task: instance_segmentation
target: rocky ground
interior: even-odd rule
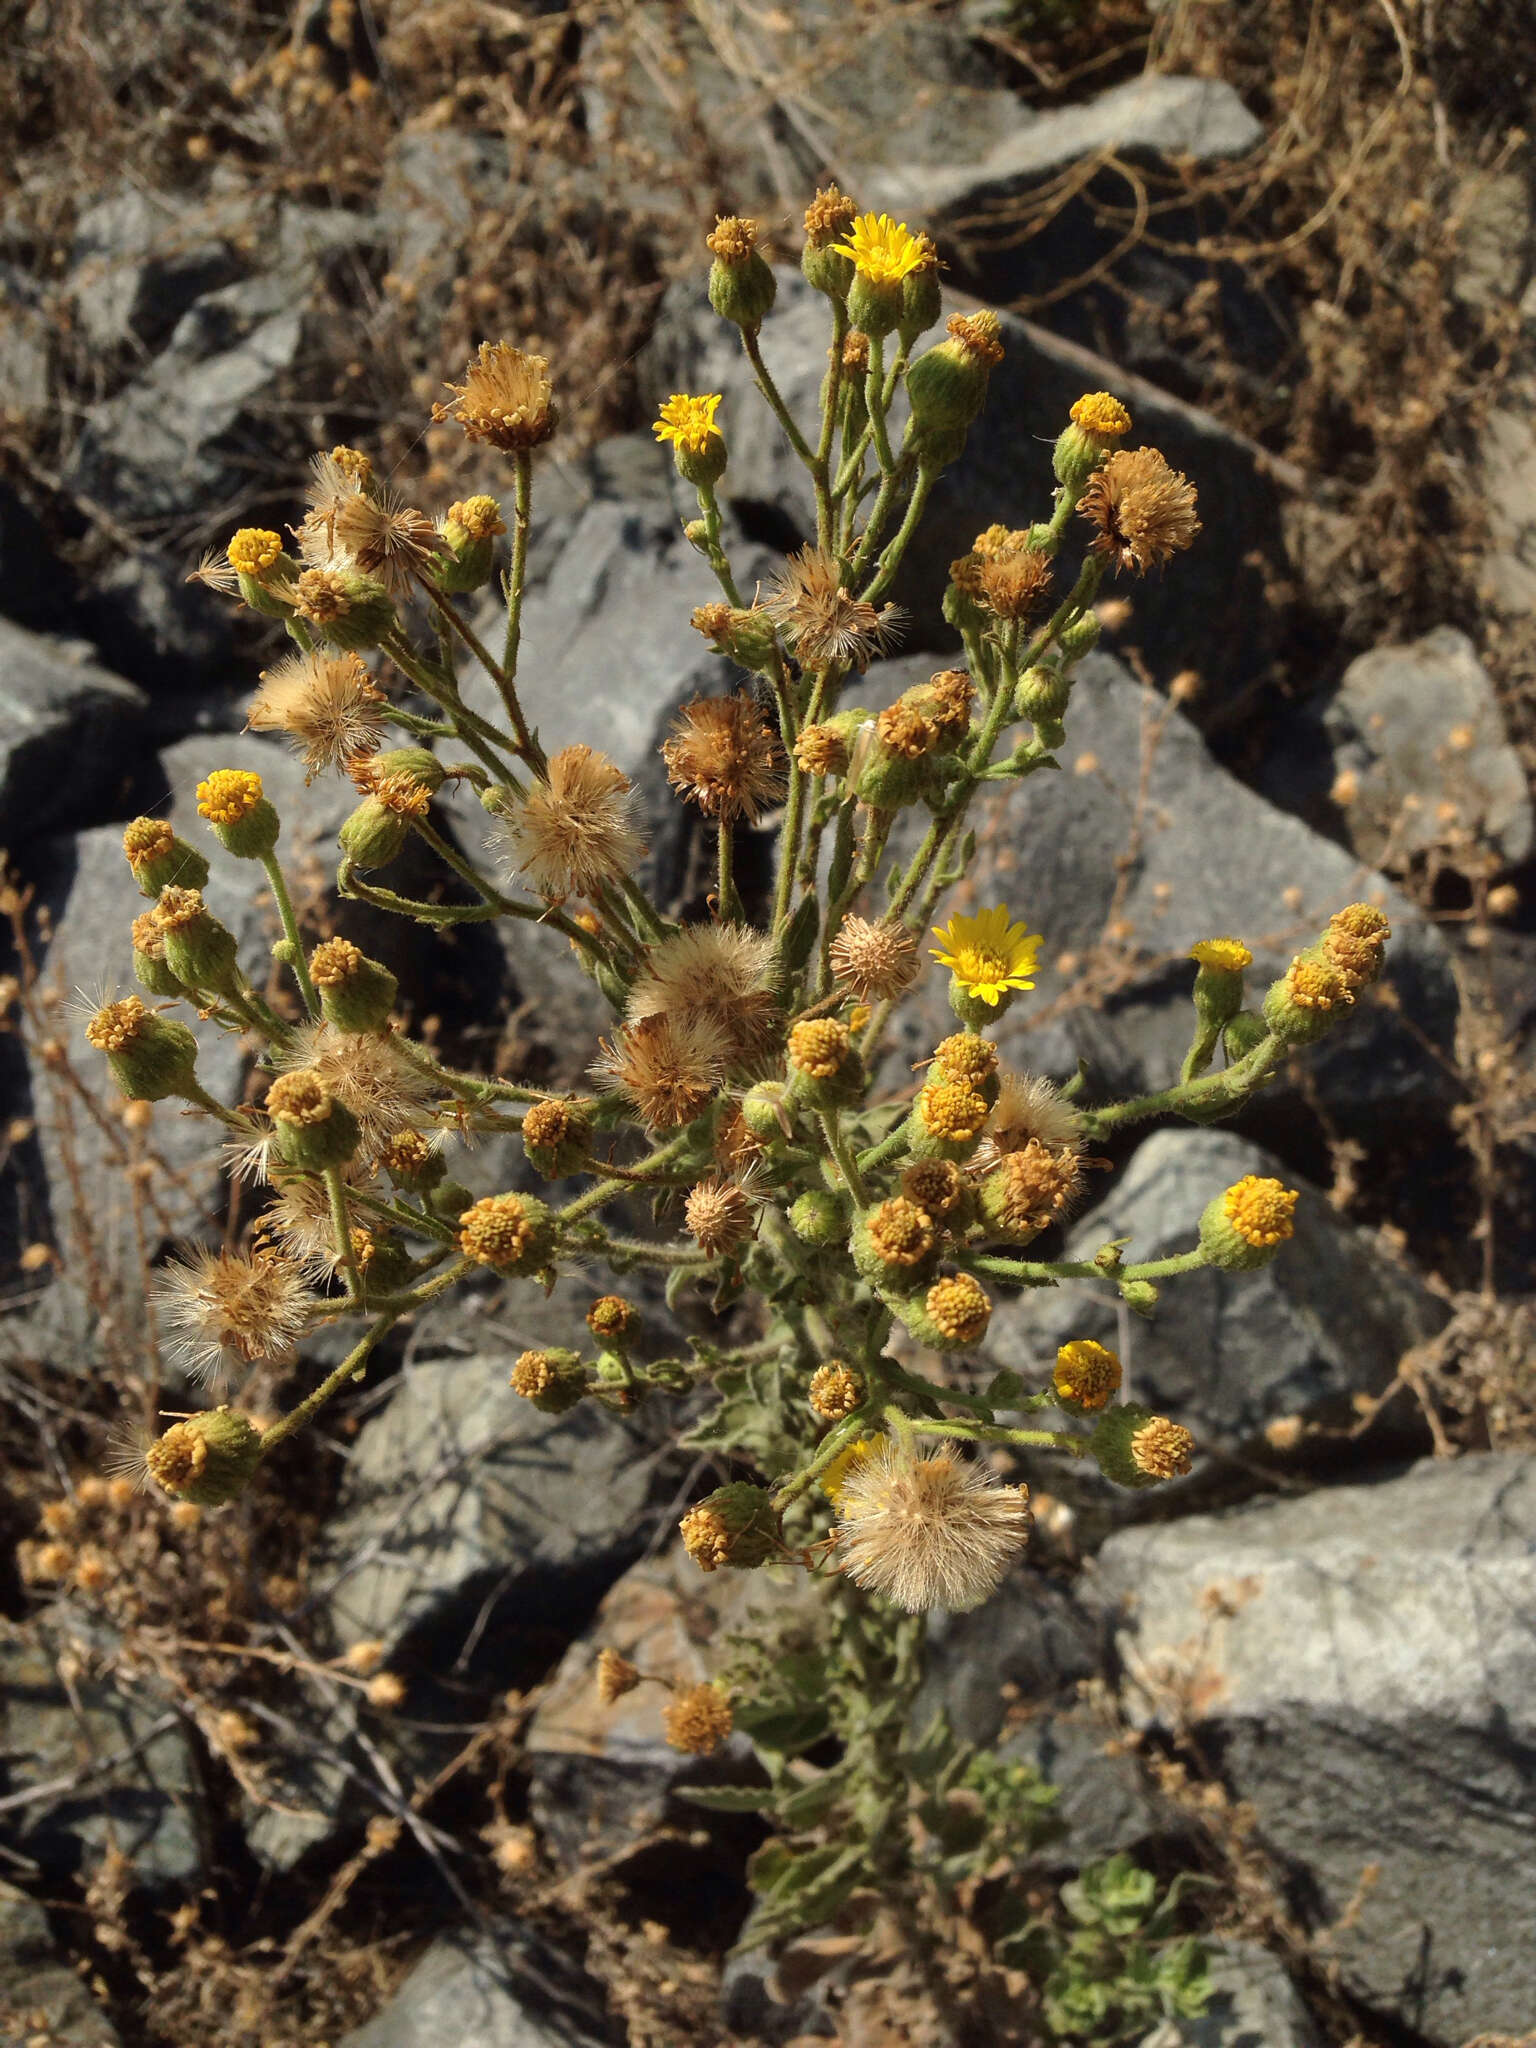
[[[982,524],[1039,516],[1053,432],[1077,392],[1107,386],[1199,491],[1204,533],[1167,579],[1116,593],[1074,699],[1063,764],[983,814],[971,898],[1005,897],[1045,935],[1052,971],[1003,1031],[1009,1060],[1119,1094],[1166,1082],[1187,1037],[1187,946],[1212,930],[1241,932],[1270,971],[1341,902],[1367,895],[1389,907],[1395,938],[1378,998],[1231,1129],[1153,1128],[1117,1148],[1068,1244],[1132,1235],[1143,1257],[1185,1244],[1211,1187],[1258,1170],[1303,1187],[1295,1244],[1264,1273],[1186,1278],[1147,1327],[1034,1294],[994,1318],[988,1362],[1030,1373],[1068,1333],[1117,1343],[1136,1392],[1196,1432],[1198,1467],[1155,1505],[1086,1485],[1045,1500],[1035,1562],[979,1615],[934,1624],[929,1696],[969,1739],[1032,1763],[1061,1794],[1053,1880],[1113,1851],[1217,1876],[1214,2006],[1149,2038],[1160,2048],[1442,2048],[1527,2034],[1535,2019],[1536,1385],[1528,1362],[1536,997],[1528,648],[1536,645],[1536,244],[1527,156],[1497,152],[1456,191],[1452,299],[1509,336],[1496,390],[1458,460],[1487,516],[1410,598],[1343,601],[1348,470],[1314,475],[1233,398],[1352,340],[1338,322],[1204,256],[1195,192],[1270,146],[1272,111],[1210,72],[1163,70],[1042,93],[1017,55],[1027,10],[978,3],[879,22],[807,96],[801,79],[758,121],[726,118],[743,74],[687,29],[676,62],[623,78],[630,120],[661,135],[684,90],[711,114],[713,190],[764,208],[820,171],[937,234],[955,297],[1010,306],[1105,255],[1102,189],[1131,174],[1161,198],[1158,236],[1026,318],[1009,310],[986,422],[930,509],[903,598],[913,630],[866,684],[879,702],[947,660],[943,568]],[[186,575],[188,538],[298,485],[260,472],[275,418],[367,439],[347,409],[293,401],[339,275],[408,280],[414,319],[453,305],[465,220],[508,178],[506,151],[473,118],[402,130],[366,203],[128,181],[105,185],[47,266],[10,236],[0,268],[0,384],[13,420],[59,404],[59,307],[102,369],[48,490],[23,462],[0,474],[0,817],[18,938],[0,1052],[7,1540],[35,1538],[41,1506],[72,1491],[96,1538],[156,1575],[139,1608],[6,1582],[0,1634],[0,2038],[83,2047],[329,2038],[344,2048],[590,2048],[588,2044],[946,2040],[759,1955],[720,1961],[742,1919],[752,1823],[681,1801],[690,1774],[740,1774],[731,1750],[703,1765],[666,1748],[648,1689],[598,1717],[589,1678],[599,1641],[679,1677],[705,1675],[713,1638],[794,1589],[703,1582],[671,1546],[678,1511],[714,1477],[674,1448],[666,1416],[547,1418],[505,1394],[508,1359],[579,1329],[587,1290],[472,1300],[424,1317],[278,1497],[189,1532],[80,1491],[116,1386],[144,1384],[143,1264],[224,1216],[227,1194],[202,1129],[161,1107],[145,1129],[89,1097],[60,992],[122,978],[136,893],[119,854],[121,822],[146,808],[183,818],[213,765],[260,767],[315,922],[363,937],[458,1056],[540,1076],[575,1076],[597,1035],[588,982],[528,925],[445,944],[361,925],[330,894],[325,860],[346,802],[241,724],[264,644]],[[685,898],[697,875],[656,757],[671,712],[721,668],[687,620],[709,577],[681,536],[675,480],[644,426],[668,390],[723,390],[732,433],[727,505],[749,580],[806,535],[804,485],[687,259],[650,309],[620,430],[558,442],[541,469],[522,675],[546,744],[597,736],[648,797],[654,886]],[[788,269],[762,347],[792,405],[811,402],[822,368],[819,306]],[[225,1630],[287,1664],[270,1689],[178,1663],[175,1641]],[[225,866],[209,894],[255,964],[274,918]],[[1193,293],[1223,296],[1225,350],[1209,357],[1169,339]],[[365,1642],[406,1687],[394,1708],[371,1698],[338,1660]],[[600,12],[587,27],[592,123],[618,91]],[[945,1026],[914,1001],[889,1069],[895,1086]],[[1072,195],[1029,240],[1000,225],[1042,191]],[[210,1035],[205,1085],[238,1096],[239,1055]],[[487,1189],[527,1170],[488,1146],[464,1170]],[[441,823],[472,849],[483,814],[449,802]]]

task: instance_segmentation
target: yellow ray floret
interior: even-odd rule
[[[885,214],[866,213],[858,217],[851,226],[847,241],[839,245],[839,253],[850,256],[860,274],[876,285],[898,283],[929,261],[929,246],[923,238]]]
[[[655,437],[662,443],[670,442],[690,453],[702,453],[712,440],[717,441],[723,437],[714,417],[724,394],[698,395],[674,394],[664,403],[654,424]]]
[[[1038,950],[1043,941],[1042,935],[1030,935],[1024,925],[1012,923],[1007,907],[999,905],[970,916],[956,913],[945,928],[934,927],[934,935],[942,944],[929,950],[940,965],[947,966],[967,993],[994,1007],[1007,989],[1033,989]]]

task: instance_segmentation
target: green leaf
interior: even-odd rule
[[[781,968],[786,975],[793,975],[805,965],[815,945],[820,925],[820,903],[813,892],[802,898],[785,931],[781,945]]]
[[[727,1786],[683,1786],[675,1787],[678,1796],[695,1805],[719,1812],[760,1812],[772,1806],[775,1795],[773,1787]]]

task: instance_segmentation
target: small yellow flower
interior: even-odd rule
[[[1252,1247],[1271,1247],[1288,1240],[1293,1235],[1295,1210],[1299,1197],[1298,1191],[1286,1189],[1278,1180],[1249,1174],[1228,1189],[1221,1200],[1225,1215],[1239,1235]]]
[[[1239,972],[1252,964],[1253,954],[1243,942],[1229,937],[1200,940],[1190,950],[1190,956],[1199,966],[1229,973]]]
[[[1123,1377],[1121,1362],[1116,1353],[1093,1340],[1069,1340],[1059,1348],[1052,1377],[1053,1391],[1087,1410],[1102,1409],[1120,1385]]]
[[[258,579],[276,563],[282,552],[282,541],[279,534],[270,530],[242,527],[231,538],[227,552],[228,562],[238,572]]]
[[[212,823],[230,826],[238,823],[261,803],[263,793],[261,776],[254,771],[219,768],[197,786],[197,809],[200,816]]]
[[[1087,433],[1102,439],[1119,438],[1129,432],[1132,423],[1130,414],[1123,404],[1111,394],[1102,391],[1083,395],[1070,407],[1070,417],[1073,423]]]
[[[945,927],[932,929],[942,946],[928,949],[940,965],[947,966],[967,993],[994,1007],[1009,989],[1031,989],[1042,935],[1030,935],[1024,925],[1012,923],[1006,906],[996,906],[971,916],[956,913]]]
[[[723,437],[714,417],[724,394],[695,395],[674,394],[663,405],[653,428],[657,441],[673,444],[691,454],[702,454],[711,443],[720,441]]]
[[[876,285],[895,285],[931,261],[931,245],[924,236],[915,235],[905,224],[894,221],[889,215],[865,213],[853,222],[847,241],[839,245],[838,252],[851,258],[860,274]]]

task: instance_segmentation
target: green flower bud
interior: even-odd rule
[[[1199,1223],[1199,1241],[1209,1263],[1224,1270],[1252,1270],[1270,1263],[1281,1245],[1292,1236],[1298,1193],[1272,1178],[1249,1174],[1210,1201],[1203,1212]]]
[[[343,1165],[355,1155],[360,1129],[352,1112],[333,1095],[317,1069],[301,1069],[276,1077],[267,1093],[266,1108],[276,1127],[275,1148],[280,1158],[291,1167],[310,1172],[320,1172]]]
[[[824,1246],[844,1241],[848,1234],[849,1222],[846,1204],[828,1189],[813,1189],[802,1193],[789,1208],[788,1217],[791,1227],[802,1241],[817,1246]]]
[[[209,879],[209,863],[201,852],[176,835],[166,820],[145,816],[131,821],[124,831],[123,846],[128,863],[142,894],[154,899],[167,885],[200,890]]]
[[[1198,964],[1192,998],[1201,1024],[1209,1030],[1217,1030],[1228,1024],[1241,1009],[1244,991],[1243,971],[1252,961],[1252,953],[1239,941],[1227,938],[1198,941],[1191,951],[1191,957]]]
[[[1130,1401],[1106,1410],[1089,1439],[1089,1449],[1104,1476],[1122,1487],[1141,1489],[1189,1472],[1195,1442],[1185,1428]]]
[[[1097,613],[1089,610],[1057,635],[1057,645],[1063,661],[1069,665],[1074,664],[1095,648],[1101,635],[1101,623]]]
[[[679,1527],[685,1549],[702,1571],[709,1572],[724,1566],[734,1569],[753,1569],[765,1563],[779,1549],[778,1518],[768,1491],[746,1482],[736,1482],[715,1490],[683,1517]]]
[[[279,816],[263,794],[261,776],[254,771],[235,769],[215,769],[197,788],[197,807],[199,815],[209,822],[224,848],[237,858],[264,859],[273,852],[279,835]]]
[[[586,1373],[578,1354],[570,1349],[553,1348],[523,1351],[512,1370],[509,1385],[542,1412],[554,1415],[565,1413],[579,1402],[587,1391]]]
[[[357,868],[369,870],[386,866],[396,858],[404,847],[409,829],[405,818],[386,808],[377,797],[367,796],[344,822],[338,834],[338,841],[342,850]]]
[[[1253,1012],[1243,1011],[1230,1020],[1224,1030],[1223,1040],[1228,1060],[1234,1064],[1255,1049],[1269,1033],[1262,1018]]]
[[[166,965],[185,987],[225,995],[239,995],[243,988],[234,935],[207,910],[199,890],[172,886],[162,890],[154,916],[163,936]]]
[[[1003,357],[997,315],[986,311],[971,315],[955,315],[948,324],[949,339],[930,349],[910,365],[905,378],[912,415],[908,436],[926,467],[937,467],[954,456],[956,435],[962,447],[965,431],[979,414],[985,401],[991,367]]]
[[[1016,716],[1035,724],[1060,722],[1069,702],[1072,684],[1070,678],[1059,669],[1049,664],[1036,664],[1021,674],[1015,689],[1014,708]]]
[[[263,581],[247,573],[238,573],[238,587],[242,602],[254,612],[274,619],[285,619],[294,616],[294,603]],[[291,592],[301,571],[299,563],[284,551],[276,557],[270,574],[273,581]]]
[[[902,318],[904,298],[903,281],[877,281],[856,269],[848,291],[847,305],[851,324],[873,340],[882,339],[897,328]]]
[[[138,996],[129,996],[101,1007],[86,1026],[86,1040],[107,1058],[109,1069],[121,1092],[131,1100],[158,1101],[174,1095],[195,1100],[200,1093],[194,1076],[198,1049],[196,1038],[186,1025],[148,1009]]]
[[[483,587],[490,579],[495,565],[495,538],[506,531],[497,500],[483,493],[451,505],[439,526],[443,547],[431,566],[431,576],[439,589],[449,595],[470,593]]]
[[[760,1141],[769,1142],[786,1137],[792,1128],[785,1084],[777,1081],[765,1081],[753,1085],[743,1096],[741,1106],[743,1120],[749,1132]]]
[[[942,310],[942,293],[936,260],[912,272],[902,282],[902,305],[897,331],[902,350],[909,351],[919,336],[936,323]]]
[[[776,293],[775,275],[756,247],[756,223],[732,217],[720,219],[706,240],[715,258],[709,275],[708,294],[712,308],[723,318],[754,334],[774,304]]]
[[[225,1406],[181,1418],[151,1444],[146,1454],[147,1471],[162,1490],[173,1498],[204,1507],[218,1507],[238,1498],[247,1489],[260,1461],[262,1436],[248,1418]]]
[[[320,995],[322,1012],[327,1020],[346,1032],[376,1034],[386,1030],[399,991],[396,977],[380,963],[368,958],[352,941],[337,937],[316,947],[309,961],[311,978]]]

